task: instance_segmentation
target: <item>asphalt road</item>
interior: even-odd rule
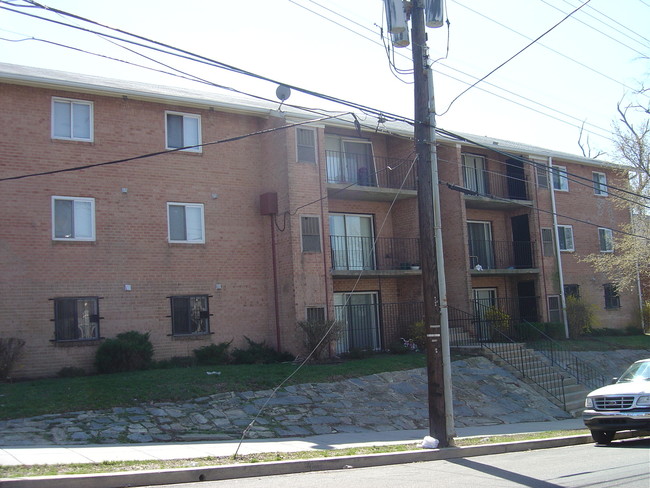
[[[357,469],[353,467],[344,470],[228,480],[164,486],[181,488],[232,487],[241,488],[256,487],[285,488],[290,487],[313,488],[366,488],[389,487],[393,488],[444,487],[496,488],[519,487],[542,488],[615,487],[650,488],[650,439],[616,441],[610,446],[597,446],[593,444],[447,460]]]

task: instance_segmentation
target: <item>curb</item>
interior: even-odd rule
[[[16,478],[8,478],[0,479],[0,484],[5,488],[85,488],[89,486],[96,488],[113,488],[182,483],[223,480],[343,469],[350,469],[470,457],[568,446],[593,443],[592,437],[586,434],[582,435],[474,446],[375,454],[274,462],[266,463],[253,463],[195,468],[186,468],[167,470],[97,474]],[[636,437],[633,432],[617,434],[617,439]]]

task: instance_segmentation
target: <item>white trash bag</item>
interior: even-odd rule
[[[425,436],[421,444],[421,447],[424,448],[429,449],[433,449],[437,448],[439,444],[439,440],[434,438],[430,436]]]

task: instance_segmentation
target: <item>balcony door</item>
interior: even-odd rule
[[[332,265],[334,269],[345,270],[368,270],[375,269],[375,262],[373,248],[374,237],[373,232],[373,219],[371,215],[351,214],[330,214],[329,219],[332,255]]]
[[[491,226],[491,222],[477,221],[468,221],[468,238],[470,262],[470,268],[475,269],[494,269],[494,256]]]
[[[327,163],[328,181],[334,183],[353,183],[363,186],[377,186],[376,179],[376,172],[371,144],[369,141],[337,138],[329,136],[326,140]]]
[[[464,183],[466,188],[485,196],[489,191],[486,173],[485,158],[481,156],[469,155],[463,155],[463,169]]]
[[[334,293],[334,300],[336,320],[343,324],[343,333],[337,344],[337,353],[345,353],[353,349],[376,350],[381,349],[378,307],[378,294],[374,292],[353,292],[351,293]]]

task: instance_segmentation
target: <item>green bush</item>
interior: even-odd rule
[[[7,380],[15,364],[21,355],[25,342],[24,340],[16,338],[0,338],[0,381]]]
[[[426,350],[426,336],[425,323],[421,320],[410,325],[407,330],[408,337],[404,339],[411,339],[417,346],[420,351]]]
[[[566,309],[570,338],[577,338],[582,335],[589,335],[598,326],[598,320],[593,305],[585,302],[579,298],[569,295],[566,298]]]
[[[193,350],[198,365],[219,365],[228,364],[230,360],[228,349],[232,341],[228,342],[224,342],[217,344],[212,344]]]
[[[390,343],[388,347],[388,351],[392,354],[406,354],[410,352],[412,350],[402,341],[397,341]]]
[[[233,351],[231,355],[233,364],[264,364],[293,361],[295,357],[289,353],[282,353],[267,345],[264,341],[259,343],[253,341],[249,338],[244,336],[248,344],[247,349],[242,349],[238,348]]]
[[[130,371],[147,369],[152,365],[153,347],[149,339],[149,333],[140,333],[136,331],[130,331],[119,334],[113,339],[108,339],[101,344],[96,353],[95,360],[95,367],[99,373],[110,373]]]
[[[343,323],[331,320],[327,321],[301,321],[297,323],[298,328],[301,329],[304,335],[304,345],[308,354],[313,352],[312,356],[314,360],[319,360],[328,351],[330,344],[334,342],[340,338],[343,331]]]
[[[58,371],[57,376],[61,378],[68,378],[85,376],[86,374],[85,369],[78,367],[70,366],[62,368]]]
[[[158,361],[151,365],[154,369],[159,369],[188,368],[196,366],[197,362],[195,358],[191,356],[175,356],[170,359]]]

